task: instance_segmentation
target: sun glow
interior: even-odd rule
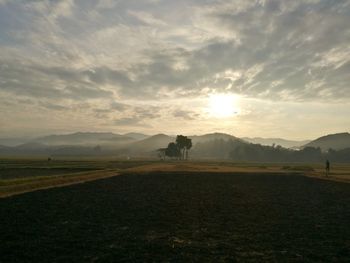
[[[214,117],[225,118],[232,116],[238,113],[238,110],[237,97],[231,94],[211,94],[209,97],[208,110],[210,114]]]

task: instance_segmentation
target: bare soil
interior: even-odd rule
[[[268,171],[245,173],[241,172],[159,171],[138,172],[130,170],[128,174],[66,187],[43,190],[7,198],[0,200],[0,262],[261,262],[348,262],[350,255],[350,184],[319,179],[285,172],[281,173]]]

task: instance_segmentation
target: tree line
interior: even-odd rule
[[[232,140],[217,139],[209,141],[203,142],[198,142],[191,152],[195,158],[224,159],[236,162],[244,161],[245,162],[323,162],[328,159],[332,162],[346,163],[350,163],[350,148],[339,150],[330,149],[326,152],[322,152],[320,148],[306,147],[300,150],[295,150],[284,148],[278,145],[266,146],[258,144],[248,143],[242,140]],[[175,142],[170,142],[166,148],[158,149],[158,156],[162,159],[168,158],[180,160],[188,160],[189,151],[192,147],[192,140],[186,136],[178,135],[176,138]]]
[[[295,150],[284,148],[278,145],[266,146],[258,144],[248,143],[241,140],[231,140],[217,139],[212,141],[197,143],[192,152],[192,155],[197,158],[225,159],[237,162],[243,161],[246,162],[323,162],[328,159],[333,162],[346,163],[350,163],[350,148],[338,150],[329,149],[327,152],[323,152],[320,148],[306,147],[300,150]]]
[[[192,140],[186,136],[181,135],[177,135],[175,142],[170,142],[167,147],[168,148],[164,148],[158,149],[158,154],[161,159],[165,159],[165,157],[168,157],[174,159],[183,160],[187,160],[189,155],[189,151],[192,147]]]

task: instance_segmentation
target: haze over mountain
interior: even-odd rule
[[[61,135],[51,135],[37,138],[32,141],[48,145],[83,145],[88,146],[100,144],[106,144],[125,143],[130,142],[136,140],[133,138],[125,135],[121,135],[112,133],[108,133],[86,132],[77,132],[77,133]]]
[[[301,147],[301,150],[296,150],[284,148],[279,145],[267,146],[250,142],[225,133],[211,133],[209,134],[189,136],[192,140],[192,147],[190,151],[190,158],[197,159],[208,159],[240,161],[263,162],[323,162],[326,158],[334,162],[350,162],[350,133],[333,134],[321,137]],[[119,158],[158,158],[158,149],[167,147],[170,142],[175,142],[176,138],[165,134],[158,134],[151,136],[135,133],[130,133],[123,135],[111,133],[83,132],[76,132],[78,133],[59,135],[51,135],[37,138],[31,141],[12,147],[0,145],[0,156],[40,156],[45,158],[59,156],[113,156]],[[295,143],[287,140],[282,140],[282,142]],[[131,138],[132,134],[133,136],[141,139]],[[274,143],[279,140],[273,139]],[[334,150],[328,151],[329,147]]]
[[[248,142],[258,144],[271,146],[274,145],[279,145],[286,148],[292,148],[296,149],[310,142],[310,140],[304,140],[300,141],[290,140],[279,138],[268,138],[254,137],[256,138],[243,137],[242,139]]]
[[[145,139],[151,136],[141,133],[132,132],[124,134],[124,136],[135,139],[136,140],[140,140]]]
[[[328,151],[329,149],[338,150],[344,149],[346,148],[350,148],[350,134],[347,132],[343,133],[332,134],[324,136],[323,136],[312,141],[306,144],[304,147],[313,147],[317,148],[317,147],[321,148],[322,151]]]
[[[22,137],[8,137],[6,138],[0,138],[0,145],[7,146],[11,147],[26,143],[34,139],[30,138]]]
[[[123,135],[111,133],[85,132],[75,132],[77,133],[58,135],[50,135],[33,139],[23,144],[18,145],[14,147],[8,147],[4,146],[0,152],[3,154],[21,154],[19,153],[27,154],[31,153],[36,154],[66,154],[71,155],[68,150],[71,150],[75,154],[79,154],[79,148],[83,154],[87,154],[90,148],[90,154],[97,154],[103,152],[107,154],[148,155],[153,154],[157,149],[167,147],[168,144],[175,141],[175,136],[171,136],[163,134],[158,134],[151,136],[145,135],[141,133],[128,133]],[[222,133],[212,133],[210,134],[189,136],[193,141],[193,147],[195,150],[197,144],[218,140],[222,140],[226,141],[231,140],[241,140],[231,135]],[[99,152],[96,151],[96,147],[99,147]]]
[[[138,154],[153,152],[155,152],[157,149],[167,147],[167,145],[171,142],[175,140],[175,137],[173,137],[163,134],[158,134],[146,138],[142,140],[132,143],[125,147],[128,149],[128,152],[132,152]]]
[[[218,140],[226,140],[224,141],[231,140],[240,140],[240,139],[232,135],[224,133],[220,133],[216,132],[217,133],[211,133],[202,135],[198,135],[190,136],[188,137],[192,139],[193,145],[196,145],[197,143],[201,143],[209,141]]]

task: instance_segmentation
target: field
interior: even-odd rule
[[[92,171],[108,169],[123,169],[150,163],[150,161],[127,161],[104,159],[97,160],[85,159],[57,159],[50,161],[38,158],[39,159],[0,159],[0,179],[9,179],[24,178],[42,176],[60,175],[64,174],[88,171]]]
[[[324,179],[322,165],[307,165],[287,164],[279,165],[265,164],[195,163],[161,163],[145,161],[121,162],[108,160],[56,163],[57,167],[84,167],[92,170],[59,175],[29,176],[33,181],[47,180],[52,183],[48,178],[78,178],[87,173],[113,173],[119,175],[98,180],[80,183],[74,179],[70,183],[79,183],[70,186],[40,190],[0,199],[0,262],[193,262],[259,262],[263,261],[282,262],[348,262],[350,258],[350,189],[348,167],[339,165],[330,179]],[[17,166],[47,169],[43,161],[17,160]],[[2,183],[8,186],[13,179],[18,184],[27,184],[17,177],[12,179],[3,179]],[[3,171],[10,167],[15,168],[14,161],[8,160],[6,165],[2,163]]]
[[[104,178],[116,175],[121,170],[137,166],[153,163],[152,161],[127,161],[103,159],[99,160],[82,159],[78,160],[74,159],[58,159],[50,161],[38,158],[39,159],[0,159],[0,198],[22,193],[29,192],[35,190],[67,185],[77,183]]]

